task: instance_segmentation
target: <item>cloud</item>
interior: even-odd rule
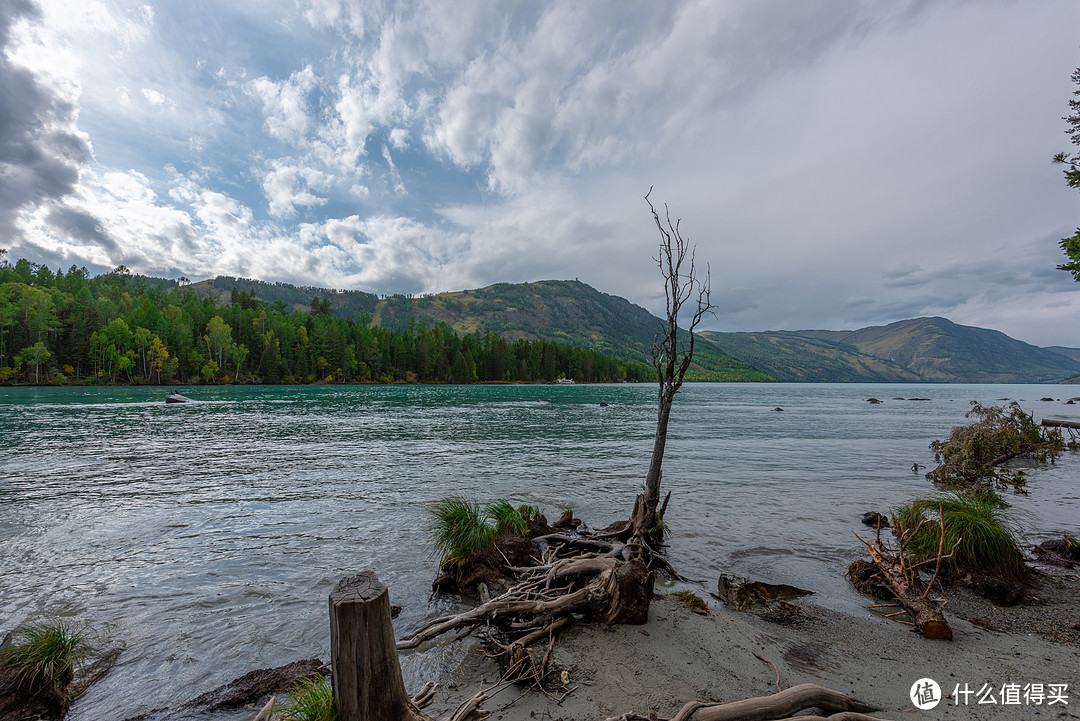
[[[275,82],[264,76],[252,81],[249,85],[249,91],[262,103],[266,126],[271,136],[280,140],[295,143],[303,139],[308,131],[309,121],[307,97],[316,85],[316,78],[312,66],[308,64],[303,70],[292,73],[286,81]]]
[[[65,234],[73,240],[100,246],[111,257],[117,257],[120,253],[120,248],[116,240],[109,236],[99,219],[87,212],[68,207],[54,207],[48,211],[45,219],[48,224],[61,233]]]
[[[1075,229],[1076,197],[1047,159],[1063,147],[1069,71],[1080,63],[1071,29],[1080,21],[1080,6],[1071,0],[1026,4],[1003,2],[790,3],[784,0],[533,2],[491,0],[379,2],[222,2],[195,17],[167,2],[51,1],[40,8],[19,0],[1,8],[0,227],[30,259],[66,259],[109,267],[121,262],[141,272],[163,269],[190,277],[220,273],[388,292],[421,292],[572,276],[661,312],[664,304],[652,259],[657,239],[642,197],[651,185],[683,223],[703,262],[710,261],[720,313],[710,327],[737,330],[881,324],[904,314],[939,313],[1012,332],[1050,334],[1080,302],[1068,275],[1053,269],[1062,259],[1056,240]]]
[[[325,186],[326,176],[319,171],[309,168],[303,168],[280,161],[274,161],[263,179],[263,189],[269,201],[269,212],[276,217],[286,217],[295,214],[297,206],[312,207],[326,204],[327,199],[319,197],[310,192],[309,188]]]
[[[21,210],[33,208],[45,201],[62,198],[72,192],[78,183],[80,170],[90,157],[89,142],[75,125],[76,106],[39,79],[31,70],[13,63],[6,52],[0,52],[0,145],[0,235],[17,236],[16,217]],[[17,23],[31,21],[40,17],[40,11],[29,0],[13,0],[0,7],[0,51],[7,51],[12,40],[12,29]]]

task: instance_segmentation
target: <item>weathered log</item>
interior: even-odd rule
[[[940,604],[927,596],[928,587],[924,588],[915,571],[906,572],[902,560],[888,552],[878,541],[865,543],[871,557],[897,600],[909,613],[915,626],[924,637],[931,639],[952,640],[952,629],[944,618]]]
[[[329,603],[333,694],[342,721],[406,721],[429,720],[427,716],[414,706],[405,690],[396,650],[387,588],[377,579],[374,571],[367,571],[356,576],[341,579],[330,594]]]
[[[1063,421],[1051,419],[1042,419],[1041,424],[1044,427],[1068,428],[1071,429],[1080,429],[1080,422],[1067,421]]]
[[[699,702],[689,702],[669,721],[777,721],[790,718],[804,709],[817,708],[830,714],[829,721],[878,721],[865,713],[876,711],[881,708],[854,699],[844,694],[815,684],[802,684],[769,696],[752,698],[726,703],[710,704]],[[606,721],[636,721],[640,719],[653,718],[630,713]],[[797,716],[798,721],[816,717]]]

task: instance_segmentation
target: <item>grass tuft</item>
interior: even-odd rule
[[[477,502],[455,496],[437,500],[427,507],[433,521],[431,531],[434,539],[436,552],[440,557],[440,567],[458,567],[473,555],[490,547],[498,536],[503,534],[522,535],[526,533],[529,521],[543,517],[542,510],[535,506],[523,505],[516,509],[507,500],[499,499],[482,506]]]
[[[690,591],[676,591],[671,594],[679,604],[686,608],[691,610],[708,611],[708,605],[704,600],[694,593]]]
[[[958,491],[916,499],[894,510],[895,530],[910,555],[919,561],[935,557],[938,551],[941,529],[939,518],[943,516],[945,529],[945,554],[959,541],[952,558],[943,561],[943,567],[973,573],[985,574],[1013,580],[1023,580],[1026,568],[1013,526],[1006,512],[1008,505],[992,491],[983,488],[972,492]]]
[[[73,681],[76,666],[85,654],[84,634],[66,622],[60,621],[52,624],[39,624],[20,627],[15,632],[16,644],[0,648],[0,668],[11,674],[11,682],[25,694],[34,694],[47,687],[52,686],[62,689]]]
[[[517,511],[522,520],[527,524],[532,521],[540,519],[544,517],[543,511],[540,507],[532,505],[522,505],[518,507]]]
[[[506,500],[499,499],[488,504],[485,508],[487,517],[494,521],[496,534],[508,533],[518,535],[525,533],[527,526],[526,518]]]
[[[320,675],[299,679],[288,691],[288,704],[282,708],[282,714],[279,718],[283,721],[339,721],[339,715],[334,701],[332,689],[326,678]]]
[[[494,540],[496,533],[495,528],[487,522],[487,515],[481,508],[479,503],[455,496],[441,499],[429,505],[429,512],[433,518],[433,525],[432,529],[436,550],[440,557],[440,565],[458,566],[471,556],[489,546]]]

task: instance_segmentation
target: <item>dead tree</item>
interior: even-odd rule
[[[652,188],[645,197],[660,235],[659,254],[655,259],[664,280],[666,316],[651,348],[651,361],[657,373],[658,389],[657,423],[652,454],[643,492],[637,496],[632,516],[628,525],[629,537],[647,545],[659,543],[664,537],[660,521],[664,510],[659,508],[663,458],[666,445],[668,426],[672,405],[693,359],[696,329],[705,314],[715,307],[710,303],[711,279],[708,265],[702,280],[695,264],[695,249],[681,233],[680,220],[672,221],[668,207],[664,205],[665,215],[663,220],[649,198]],[[687,330],[681,333],[677,322],[685,306],[687,311],[694,308]],[[686,304],[696,300],[696,306]]]

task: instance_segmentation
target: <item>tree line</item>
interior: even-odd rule
[[[121,265],[112,272],[92,277],[86,269],[72,266],[66,273],[22,259],[10,264],[0,249],[0,383],[190,384],[195,383],[394,383],[550,382],[562,377],[581,382],[653,381],[656,371],[643,364],[612,358],[593,351],[547,341],[507,340],[487,331],[459,335],[443,322],[431,327],[416,320],[393,330],[372,325],[372,315],[362,311],[344,319],[333,314],[330,299],[314,296],[308,308],[291,309],[283,301],[267,302],[234,287],[227,303],[177,282],[136,275]]]

